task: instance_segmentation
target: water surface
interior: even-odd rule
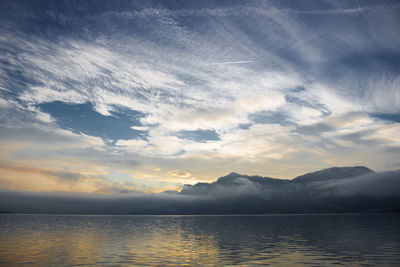
[[[344,215],[276,215],[254,216],[94,216],[68,215],[0,215],[0,265],[7,266],[16,264],[51,265],[189,265],[271,265],[325,266],[329,265],[362,266],[396,266],[400,260],[400,214],[348,214]]]

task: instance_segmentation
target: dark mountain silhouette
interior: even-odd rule
[[[337,179],[341,179],[354,177],[361,176],[361,175],[374,173],[375,172],[366,167],[362,166],[357,166],[353,167],[334,167],[314,172],[299,176],[293,179],[293,181],[298,182],[308,182],[328,180]]]
[[[194,185],[185,185],[181,191],[165,191],[159,194],[148,194],[136,192],[129,192],[112,195],[90,194],[61,194],[0,191],[0,210],[18,213],[67,213],[90,214],[256,214],[279,213],[332,213],[355,212],[389,212],[400,211],[400,171],[392,171],[376,173],[365,167],[357,166],[355,167],[335,167],[310,173],[288,180],[257,176],[251,176],[231,173],[211,183],[198,183]]]
[[[186,196],[200,196],[207,199],[214,199],[213,205],[197,203],[197,207],[191,211],[202,211],[199,213],[308,213],[331,212],[367,212],[390,211],[400,211],[400,171],[377,173],[364,166],[357,166],[353,167],[334,167],[310,173],[296,177],[290,180],[286,180],[268,177],[241,175],[234,172],[220,178],[216,181],[211,183],[198,183],[194,185],[185,185],[179,194]],[[183,213],[192,212],[184,208]]]
[[[233,172],[225,176],[219,178],[216,182],[218,184],[224,185],[231,184],[238,178],[245,178],[253,182],[257,182],[261,184],[268,184],[281,183],[286,181],[284,180],[269,177],[253,176],[243,175]]]
[[[196,194],[201,195],[208,194],[217,187],[225,186],[230,187],[239,186],[243,185],[245,179],[253,183],[256,183],[260,185],[269,186],[276,190],[279,188],[292,189],[299,188],[294,184],[299,184],[312,182],[332,180],[349,178],[374,173],[371,169],[363,166],[357,166],[353,167],[334,167],[321,170],[296,177],[291,180],[287,180],[269,177],[253,176],[243,175],[233,172],[225,176],[219,178],[216,182],[208,183],[198,183],[194,185],[185,185],[181,191],[181,194]]]

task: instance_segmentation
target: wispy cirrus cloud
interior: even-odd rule
[[[222,5],[205,2],[198,7],[187,3],[181,8],[130,3],[125,8],[97,6],[91,11],[84,4],[76,5],[74,12],[68,9],[45,6],[39,11],[26,4],[16,4],[5,6],[9,14],[1,19],[0,48],[4,51],[0,65],[0,96],[2,144],[10,142],[26,142],[37,146],[44,144],[68,144],[76,149],[69,152],[107,168],[128,170],[131,163],[132,179],[151,176],[155,165],[168,169],[186,169],[195,176],[207,179],[238,168],[243,173],[251,172],[290,177],[297,167],[315,164],[322,167],[340,161],[362,162],[378,169],[393,163],[392,154],[385,156],[386,148],[398,146],[396,121],[389,121],[375,114],[398,115],[400,103],[398,61],[400,42],[397,16],[399,5],[393,1],[381,4],[372,1],[361,5],[350,2],[320,2],[301,7],[285,3],[258,3]],[[62,158],[63,151],[47,149],[46,154]],[[50,106],[71,107],[63,116]],[[20,148],[9,154],[27,154],[27,149]],[[160,179],[169,180],[169,173],[157,173]],[[123,119],[134,112],[141,115],[134,119]],[[370,150],[366,144],[374,140],[377,146]],[[79,112],[74,109],[85,106],[88,110]],[[21,23],[22,19],[29,20],[30,24]],[[309,156],[296,160],[300,154]],[[282,175],[282,169],[292,171]],[[212,164],[220,164],[220,171]],[[377,153],[381,159],[373,160]]]

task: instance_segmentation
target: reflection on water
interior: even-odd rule
[[[364,214],[360,215],[277,215],[255,216],[85,216],[63,215],[0,215],[0,266],[21,263],[29,263],[37,265],[167,265],[263,265],[267,264],[280,265],[334,265],[338,264],[356,266],[382,265],[395,266],[400,260],[400,214]]]

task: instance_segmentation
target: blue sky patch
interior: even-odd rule
[[[220,140],[220,138],[218,134],[215,130],[184,130],[177,132],[176,135],[178,138],[191,140],[194,141],[199,142],[216,141]]]
[[[129,127],[134,126],[141,126],[139,119],[145,115],[137,111],[125,109],[118,109],[114,112],[110,112],[113,116],[105,116],[95,111],[91,103],[73,104],[57,101],[37,105],[41,110],[49,114],[56,119],[56,123],[61,127],[77,133],[81,132],[88,135],[101,137],[105,139],[116,140],[122,139],[126,140],[131,139],[146,138],[147,131],[134,130]]]
[[[288,125],[293,123],[288,120],[288,116],[281,112],[263,111],[255,113],[248,115],[248,119],[254,123],[259,124],[273,124]]]
[[[244,124],[239,124],[239,129],[244,130],[249,130],[250,128],[253,124],[254,123],[242,123]]]
[[[387,114],[382,113],[378,114],[372,114],[372,116],[380,119],[394,122],[400,122],[400,114]]]

